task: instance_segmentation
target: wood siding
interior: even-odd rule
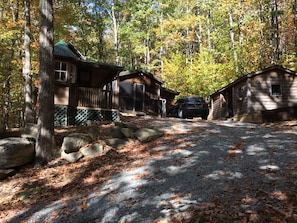
[[[56,86],[55,89],[55,104],[58,105],[68,105],[74,107],[80,107],[97,108],[108,109],[117,108],[117,106],[115,103],[114,104],[116,91],[112,91],[112,89],[103,90],[98,88],[76,87],[76,86],[67,87],[69,86]]]
[[[212,119],[220,119],[225,117],[226,113],[226,100],[223,94],[217,94],[216,96],[212,98],[212,103],[211,107],[212,111]]]
[[[249,113],[257,113],[265,110],[269,110],[276,109],[284,107],[289,107],[293,106],[297,104],[297,81],[296,77],[283,72],[278,72],[274,71],[253,77],[250,81],[251,101],[249,108]],[[271,90],[272,85],[281,85],[281,95],[277,96],[272,95]]]
[[[232,117],[236,120],[256,122],[261,122],[263,114],[272,114],[272,116],[279,112],[282,120],[286,118],[294,117],[295,113],[295,108],[297,105],[297,78],[296,73],[278,66],[273,66],[261,71],[243,76],[234,82],[223,88],[211,96],[212,106],[212,119],[219,119],[228,117]],[[227,101],[228,113],[231,116],[226,116],[226,110],[223,105],[225,99]]]
[[[232,90],[233,90],[233,115],[235,116],[239,116],[244,114],[247,112],[248,98],[248,87],[246,83],[246,81],[235,86],[234,87]]]
[[[82,107],[99,108],[112,108],[112,91],[104,90],[97,88],[92,88],[80,87],[78,88],[77,89],[77,103],[78,107]]]
[[[68,105],[69,97],[69,87],[68,87],[64,85],[56,85],[58,84],[55,85],[54,104],[59,105]]]
[[[153,80],[145,76],[138,76],[120,81],[120,91],[119,95],[120,101],[120,109],[123,111],[134,111],[141,112],[154,113],[158,112],[155,108],[155,101],[160,99],[160,93],[161,85]]]

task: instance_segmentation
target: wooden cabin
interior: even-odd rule
[[[166,110],[172,102],[174,98],[178,93],[166,88],[162,87],[164,82],[158,77],[149,72],[142,69],[130,71],[124,71],[120,73],[119,78],[119,107],[120,111],[142,115],[148,114],[161,116],[164,117],[166,116]]]
[[[89,120],[96,120],[100,121],[105,120],[118,120],[119,116],[118,111],[119,106],[118,95],[118,75],[123,69],[122,67],[113,65],[95,62],[87,59],[71,44],[61,41],[56,44],[54,49],[55,69],[55,89],[54,93],[55,113],[55,126],[78,125],[83,125]]]
[[[297,118],[297,82],[296,73],[281,66],[274,65],[260,71],[248,74],[240,78],[214,93],[210,96],[211,102],[211,113],[212,119],[222,119],[231,118],[234,120],[260,123],[264,121],[273,121],[288,120]]]

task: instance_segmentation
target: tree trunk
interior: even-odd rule
[[[115,57],[116,62],[115,60],[115,62],[118,66],[119,64],[119,51],[118,34],[118,26],[116,17],[114,9],[114,4],[112,1],[111,14],[111,15],[113,23],[113,31],[114,37],[113,35],[114,40],[115,54],[116,54]]]
[[[24,119],[25,125],[28,123],[33,123],[34,121],[33,109],[32,102],[32,88],[31,67],[31,51],[30,47],[31,41],[31,37],[30,39],[31,32],[30,28],[31,24],[30,13],[30,0],[24,0],[24,11],[25,17],[24,38],[24,57],[23,59],[24,63],[23,67],[24,89],[24,98],[25,102]]]
[[[293,17],[294,29],[295,33],[297,30],[297,0],[292,0],[292,11]],[[297,35],[294,35],[294,48],[297,49]]]
[[[39,53],[40,68],[39,75],[39,97],[38,101],[39,105],[38,120],[38,137],[36,145],[36,165],[44,165],[50,160],[53,150],[55,146],[54,137],[54,86],[53,51],[54,44],[53,39],[53,4],[52,0],[40,0],[39,4],[40,16],[40,38],[39,42],[40,46]]]
[[[238,64],[238,58],[236,50],[235,35],[233,27],[234,26],[233,21],[232,9],[230,5],[228,9],[229,17],[229,25],[230,29],[229,30],[231,43],[231,47],[233,52],[233,57],[235,68],[235,72],[238,76],[239,69]]]
[[[207,17],[207,40],[208,50],[211,50],[212,48],[211,33],[211,21],[210,23],[211,19],[211,12],[212,11],[208,10]]]
[[[259,57],[259,68],[261,68],[262,69],[265,63],[265,50],[266,46],[265,41],[265,34],[264,36],[265,31],[264,28],[261,28],[260,33],[260,40]],[[259,8],[258,12],[259,14],[259,18],[258,23],[260,24],[265,22],[264,9],[265,8],[263,4],[264,3],[259,2]]]
[[[272,36],[271,35],[273,50],[273,59],[272,63],[277,63],[280,59],[280,40],[279,19],[278,20],[279,13],[278,4],[277,0],[274,0],[274,1],[271,7],[271,24],[272,32],[271,30]]]
[[[3,84],[4,94],[4,108],[3,106],[4,113],[3,117],[4,121],[3,120],[6,130],[9,126],[8,127],[9,119],[10,103],[10,92],[11,86],[10,81],[11,75],[8,75],[8,76],[4,82]]]

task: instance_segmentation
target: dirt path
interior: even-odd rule
[[[165,131],[165,136],[156,140],[149,144],[131,144],[111,153],[104,159],[82,161],[81,171],[71,169],[75,174],[63,182],[59,181],[47,188],[49,193],[39,191],[44,197],[51,193],[55,199],[45,199],[40,202],[24,204],[24,210],[15,212],[12,218],[12,208],[8,208],[6,217],[0,218],[0,222],[133,222],[137,223],[142,222],[276,222],[297,221],[297,199],[296,195],[297,179],[297,155],[296,146],[297,139],[296,128],[291,126],[281,128],[226,121],[212,121],[146,118],[137,119],[127,117],[125,121],[134,123],[139,126],[154,127]],[[50,180],[54,180],[51,170],[59,174],[64,170],[59,168],[62,164],[57,162],[55,166],[46,168]],[[47,175],[42,178],[36,178],[35,187],[42,187],[37,183],[43,179],[43,186],[48,182]],[[53,195],[60,192],[60,199]],[[69,175],[69,167],[77,168],[68,164],[67,170]]]

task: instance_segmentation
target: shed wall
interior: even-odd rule
[[[247,113],[248,106],[247,108],[248,102],[248,87],[245,82],[242,83],[238,83],[240,84],[234,86],[232,90],[233,90],[233,112],[234,116],[239,116]]]
[[[223,94],[218,94],[213,97],[212,100],[212,107],[211,105],[212,113],[212,119],[218,119],[225,118],[226,112],[226,100]]]
[[[251,87],[251,98],[250,113],[257,113],[265,110],[269,110],[276,109],[284,107],[289,107],[293,106],[297,104],[297,81],[295,76],[282,72],[271,71],[271,72],[260,75],[254,77],[250,79]],[[281,95],[277,96],[271,94],[271,85],[281,85]]]

